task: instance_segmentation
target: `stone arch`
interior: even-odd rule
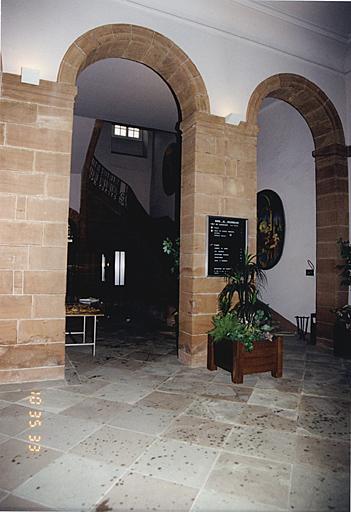
[[[105,58],[122,58],[132,60],[143,64],[149,67],[161,76],[169,86],[175,95],[179,103],[183,120],[194,112],[201,112],[210,113],[209,99],[204,82],[196,66],[180,48],[170,40],[161,34],[150,29],[130,24],[110,24],[95,28],[87,32],[74,41],[68,49],[63,58],[59,68],[57,82],[75,85],[79,73],[92,63]]]
[[[333,104],[326,94],[317,86],[302,76],[287,73],[275,75],[266,79],[257,86],[249,101],[247,111],[247,123],[257,125],[257,117],[263,100],[268,97],[279,99],[286,102],[298,111],[305,120],[311,131],[315,147],[313,154],[315,161],[316,200],[316,287],[317,336],[320,341],[332,339],[334,316],[330,309],[344,305],[348,300],[346,288],[340,285],[340,278],[336,266],[339,262],[339,250],[336,243],[338,238],[349,239],[348,176],[347,151],[342,124],[339,116]]]

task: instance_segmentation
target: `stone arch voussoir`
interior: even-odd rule
[[[349,235],[348,188],[347,153],[343,129],[340,118],[332,102],[324,92],[316,85],[302,76],[287,73],[278,74],[266,79],[257,86],[249,101],[247,111],[247,122],[252,125],[256,125],[259,111],[263,100],[268,97],[279,99],[286,102],[300,112],[309,127],[313,137],[315,148],[313,154],[315,158],[316,180],[316,228],[317,232],[316,255],[317,280],[316,285],[317,335],[320,340],[332,340],[333,317],[331,310],[347,303],[347,290],[341,286],[336,267],[339,262],[339,252],[336,242],[339,237],[347,239]]]
[[[126,24],[111,24],[95,28],[85,33],[72,43],[63,57],[58,73],[57,82],[75,85],[79,73],[92,63],[105,58],[123,58],[135,61],[150,67],[166,81],[176,96],[180,106],[183,120],[194,112],[201,112],[210,113],[209,99],[204,82],[196,66],[182,50],[170,40],[161,34],[144,27]]]

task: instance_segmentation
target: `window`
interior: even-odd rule
[[[124,125],[114,125],[113,128],[113,135],[119,137],[123,137],[136,140],[140,140],[141,138],[141,131],[139,128],[135,127],[128,127]]]

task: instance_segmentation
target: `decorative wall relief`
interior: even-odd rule
[[[283,250],[285,234],[285,216],[282,202],[277,193],[271,190],[266,189],[261,191],[257,194],[257,259],[262,269],[271,269],[278,263],[281,257]]]

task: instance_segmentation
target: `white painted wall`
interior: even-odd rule
[[[267,189],[274,190],[282,199],[286,220],[286,233],[283,254],[277,265],[266,272],[268,282],[261,298],[283,316],[295,323],[295,315],[309,315],[315,311],[315,277],[306,277],[305,272],[308,258],[316,265],[316,220],[314,160],[312,154],[314,147],[312,136],[306,123],[300,114],[286,103],[276,100],[269,100],[263,103],[263,107],[259,115],[258,158],[258,190]]]
[[[79,116],[74,116],[73,123],[72,145],[71,166],[70,194],[69,206],[79,212],[80,210],[80,196],[81,174],[84,164],[87,151],[89,146],[95,122],[95,119]]]
[[[314,25],[273,11],[265,5],[247,0],[180,0],[173,2],[166,0],[90,0],[88,8],[85,0],[3,0],[3,26],[2,43],[4,71],[20,74],[21,65],[40,69],[42,78],[55,81],[60,63],[66,51],[75,39],[88,30],[100,25],[112,23],[130,23],[154,29],[168,37],[185,51],[198,68],[205,82],[209,94],[212,114],[225,116],[231,112],[237,113],[244,119],[248,101],[253,91],[262,80],[277,73],[287,72],[300,74],[317,84],[332,99],[345,125],[346,119],[346,109],[344,65],[347,41],[347,37],[340,32],[336,35]]]

